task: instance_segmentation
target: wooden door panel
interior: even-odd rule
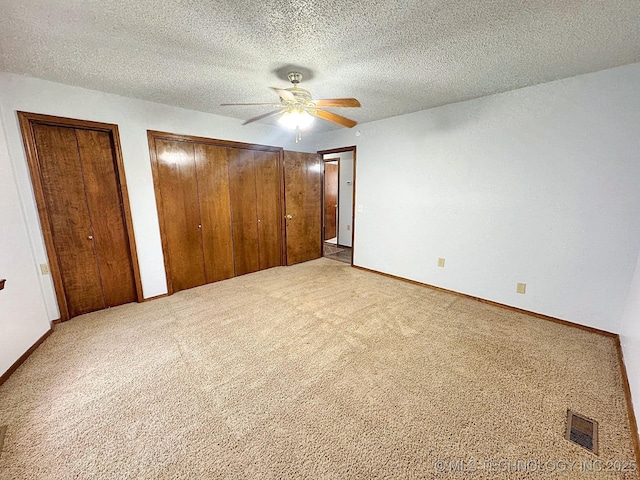
[[[282,250],[281,245],[282,227],[281,220],[283,216],[280,201],[280,179],[279,156],[276,152],[254,151],[256,178],[256,190],[259,246],[259,266],[261,270],[281,265]]]
[[[193,143],[155,139],[159,182],[161,194],[165,236],[164,243],[170,271],[170,291],[174,292],[205,284],[206,280],[204,266],[198,194]]]
[[[34,125],[33,129],[45,202],[65,295],[68,311],[70,317],[100,309],[105,307],[99,272],[92,239],[93,235],[85,192],[75,130],[71,128],[43,125]]]
[[[91,130],[76,129],[76,135],[87,197],[87,202],[93,230],[94,242],[104,297],[105,307],[114,306],[136,301],[136,293],[131,256],[122,208],[110,133]]]
[[[258,247],[259,238],[257,225],[255,172],[254,163],[254,151],[247,149],[231,148],[227,151],[229,174],[234,256],[236,276],[260,270]]]
[[[321,257],[321,215],[322,161],[320,155],[305,153],[284,151],[285,194],[286,236],[287,265],[290,265]]]
[[[207,283],[234,277],[234,265],[229,187],[228,165],[226,148],[218,146],[203,144],[195,144],[195,155],[197,170],[198,187],[202,228],[202,237],[205,268]]]
[[[338,194],[338,178],[339,166],[336,164],[324,163],[324,239],[324,240],[328,240],[337,236],[337,216]]]

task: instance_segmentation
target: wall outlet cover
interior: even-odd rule
[[[517,283],[517,293],[521,294],[525,294],[526,292],[526,284],[524,283]]]
[[[44,264],[40,264],[40,267],[42,275],[48,275],[51,273],[50,270],[48,263],[42,263]]]
[[[444,267],[445,265],[445,258],[438,258],[438,262],[437,263],[438,267]]]

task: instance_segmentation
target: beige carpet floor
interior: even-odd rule
[[[280,267],[177,293],[173,296],[85,315],[60,325],[0,389],[0,425],[8,426],[0,463],[1,479],[209,479],[266,479],[571,478],[622,479],[637,478],[627,463],[633,461],[632,441],[613,339],[449,294],[354,269],[339,262],[321,259],[291,267]],[[600,426],[600,456],[594,455],[564,439],[567,408],[597,420]]]

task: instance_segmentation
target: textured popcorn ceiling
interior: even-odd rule
[[[205,1],[129,0],[1,0],[0,5],[0,70],[177,106],[245,119],[268,111],[258,107],[218,107],[221,102],[270,102],[278,98],[267,86],[290,86],[286,79],[287,65],[297,65],[307,75],[302,84],[317,98],[353,96],[361,101],[363,109],[334,109],[362,123],[543,82],[640,61],[640,0],[480,0],[448,1],[385,0],[377,2],[361,0],[232,0]]]

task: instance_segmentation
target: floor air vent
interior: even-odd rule
[[[568,409],[567,416],[567,425],[565,438],[574,443],[598,455],[598,438],[597,431],[598,425],[595,421],[571,411]]]
[[[0,456],[2,453],[4,438],[7,426],[0,426]]]

